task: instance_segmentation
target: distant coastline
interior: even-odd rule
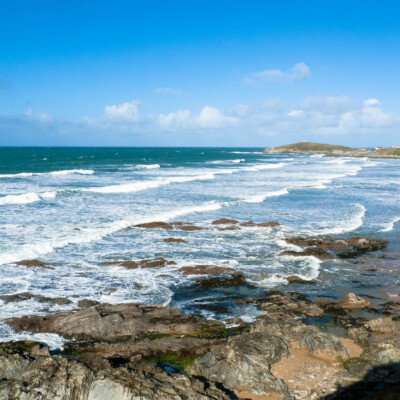
[[[263,150],[263,153],[270,154],[311,154],[309,153],[321,154],[325,156],[336,157],[346,156],[347,157],[357,157],[380,158],[400,159],[400,146],[397,146],[389,148],[377,147],[374,149],[345,147],[345,146],[316,143],[310,142],[299,142],[299,143],[267,148]]]

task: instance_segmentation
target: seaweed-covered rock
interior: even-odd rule
[[[218,287],[235,287],[244,286],[246,283],[244,276],[241,272],[238,272],[226,277],[216,277],[202,278],[196,279],[196,284],[204,289],[208,289]]]

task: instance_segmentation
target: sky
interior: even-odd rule
[[[87,0],[2,0],[0,4],[0,146],[219,146],[266,147],[301,141],[310,141],[364,147],[400,145],[400,3],[396,0],[305,0],[301,1],[235,0],[224,1]]]

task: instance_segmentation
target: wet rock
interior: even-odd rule
[[[15,264],[28,267],[38,267],[46,269],[55,269],[49,266],[54,264],[47,263],[36,259],[31,259],[33,260],[24,260],[16,262]]]
[[[243,222],[239,225],[241,226],[248,227],[252,227],[256,225],[253,221],[245,221],[247,222]]]
[[[149,229],[165,229],[169,230],[174,228],[173,227],[172,224],[164,222],[158,221],[153,221],[155,222],[145,223],[135,225],[135,227]]]
[[[49,303],[59,305],[65,305],[71,303],[71,301],[66,298],[60,297],[55,298],[49,297],[38,296],[37,299],[38,302],[43,303]]]
[[[10,295],[6,295],[0,296],[1,301],[2,299],[5,303],[14,302],[19,302],[31,299],[31,298],[36,297],[32,294],[27,292],[22,292],[20,293],[12,294]]]
[[[303,251],[299,251],[287,250],[282,252],[277,255],[280,256],[285,256],[304,257],[313,256],[321,260],[325,260],[333,258],[329,253],[324,250],[317,247],[308,247]]]
[[[227,308],[221,305],[205,304],[196,304],[194,307],[198,309],[210,311],[217,314],[226,314],[227,312]]]
[[[270,365],[279,361],[283,358],[289,357],[289,352],[287,346],[281,338],[256,332],[228,338],[226,345],[217,346],[203,356],[196,359],[192,365],[188,368],[188,372],[197,376],[202,376],[209,380],[221,383],[227,388],[238,392],[244,390],[255,394],[267,396],[273,393],[278,393],[282,395],[288,395],[287,387],[283,381],[277,379],[270,373],[269,369]]]
[[[140,361],[145,361],[157,359],[159,360],[176,357],[177,361],[181,358],[188,362],[195,359],[196,356],[203,355],[213,346],[221,344],[223,339],[211,339],[188,337],[175,337],[164,334],[150,333],[132,340],[129,338],[117,341],[97,341],[93,340],[87,341],[77,341],[67,342],[64,347],[64,354],[71,355],[81,358],[88,354],[100,355],[101,357],[109,359],[115,358]]]
[[[370,252],[380,250],[386,247],[388,242],[387,240],[381,239],[376,239],[361,237],[353,237],[348,240],[349,245],[352,246],[355,251],[364,253],[365,252]]]
[[[194,225],[183,225],[176,229],[178,229],[184,231],[196,231],[203,230],[206,228],[196,226]]]
[[[87,308],[92,307],[100,304],[99,303],[99,302],[93,300],[87,299],[81,299],[83,300],[79,300],[77,304],[79,308]]]
[[[58,313],[46,316],[26,316],[18,318],[11,318],[5,322],[16,331],[27,331],[35,333],[43,332],[56,333],[68,337],[104,339],[123,338],[129,336],[141,337],[146,334],[153,333],[160,333],[172,335],[184,335],[200,337],[211,337],[225,334],[225,329],[223,323],[212,320],[207,320],[198,316],[183,315],[178,309],[164,306],[147,306],[130,303],[115,305],[101,305],[76,311]]]
[[[167,243],[184,243],[185,241],[184,239],[178,238],[169,237],[169,238],[164,239],[163,241]]]
[[[239,230],[240,228],[236,226],[232,225],[233,226],[222,227],[224,228],[218,228],[219,231],[230,231]]]
[[[201,287],[205,289],[220,287],[235,287],[244,286],[246,283],[244,276],[241,272],[237,272],[228,277],[213,277],[200,279],[196,279],[196,284]]]
[[[287,238],[286,241],[291,244],[305,248],[314,247],[320,249],[320,250],[336,252],[341,258],[350,258],[366,252],[381,250],[387,246],[387,240],[361,237],[352,237],[348,239],[320,238],[308,238],[297,237],[293,238]]]
[[[295,316],[310,317],[318,317],[323,315],[324,313],[323,309],[317,305],[307,300],[299,300],[288,294],[284,294],[280,292],[273,292],[262,298],[251,298],[244,301],[239,300],[235,303],[253,303],[258,305],[259,309],[266,311],[269,318],[273,319],[288,320]]]
[[[271,221],[269,222],[257,223],[256,226],[259,227],[266,227],[270,228],[280,226],[280,223],[279,223],[275,221]]]
[[[289,283],[306,284],[315,284],[315,281],[313,280],[307,280],[295,275],[287,277],[286,278]]]
[[[312,331],[305,334],[301,339],[299,343],[300,346],[305,348],[314,354],[318,354],[318,352],[327,353],[340,357],[341,359],[346,360],[349,358],[349,353],[347,348],[339,338],[332,334],[319,331]]]
[[[222,274],[228,272],[235,271],[235,269],[230,267],[211,266],[209,265],[197,265],[193,267],[189,266],[187,266],[180,269],[179,269],[183,274],[184,275],[190,275],[209,274],[213,275],[216,274]]]
[[[119,364],[111,363],[99,357],[88,357],[83,361],[77,361],[58,356],[33,356],[29,354],[23,354],[19,349],[11,348],[5,349],[3,344],[0,349],[0,395],[0,399],[49,400],[103,400],[107,399],[130,400],[136,399],[145,400],[189,399],[198,400],[228,400],[234,398],[225,389],[216,387],[215,383],[182,374],[178,375],[171,375],[154,366],[137,363],[129,363]]]
[[[128,269],[137,269],[138,267],[138,263],[134,261],[106,261],[108,262],[103,262],[103,265],[119,265],[124,267]]]
[[[232,219],[222,218],[217,220],[216,220],[212,222],[212,225],[224,225],[237,224],[238,222],[239,221]]]
[[[161,268],[166,266],[167,265],[175,265],[177,264],[173,261],[169,261],[161,257],[150,260],[148,259],[141,260],[139,263],[139,267],[142,268]]]

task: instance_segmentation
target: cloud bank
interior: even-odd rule
[[[380,144],[383,137],[394,139],[400,130],[400,116],[383,110],[381,103],[375,98],[369,98],[364,100],[352,99],[346,96],[317,96],[305,98],[300,104],[288,104],[278,98],[263,102],[247,104],[237,104],[228,109],[223,110],[211,105],[206,105],[197,112],[184,109],[168,113],[152,114],[141,114],[141,101],[135,100],[119,104],[105,106],[103,116],[96,118],[83,117],[79,119],[69,120],[56,119],[46,114],[35,114],[31,109],[21,116],[0,116],[0,145],[31,145],[32,137],[42,144],[51,144],[133,145],[137,144],[150,145],[184,145],[205,143],[210,146],[221,145],[263,146],[267,144],[267,138],[280,143],[294,140],[312,140],[321,141],[334,140],[347,143],[349,138],[363,145],[365,141]]]

